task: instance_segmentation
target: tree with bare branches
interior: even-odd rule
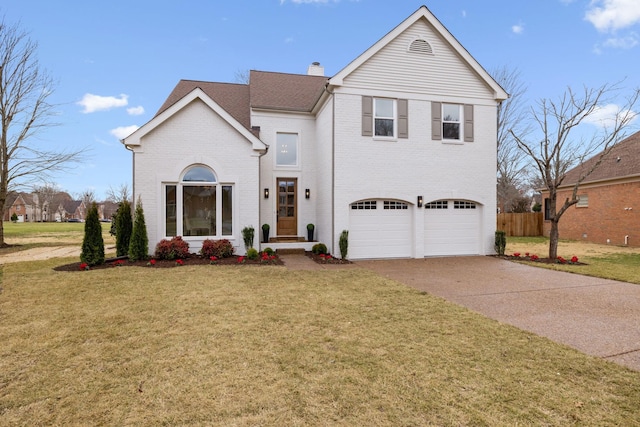
[[[530,163],[520,152],[510,130],[514,130],[516,134],[528,133],[526,116],[523,105],[526,88],[522,81],[519,70],[504,66],[495,69],[490,73],[510,96],[500,104],[497,111],[497,197],[499,204],[505,212],[513,211],[512,207],[522,198],[522,191],[526,185]]]
[[[81,151],[54,151],[39,147],[33,137],[40,132],[54,124],[49,120],[54,116],[53,105],[48,102],[54,86],[53,81],[40,66],[36,56],[37,44],[31,41],[25,32],[21,31],[17,25],[7,25],[3,19],[0,23],[0,206],[4,209],[9,191],[13,188],[42,178],[53,172],[61,170],[73,162],[81,159]],[[3,221],[0,216],[0,247],[5,246]]]
[[[535,136],[530,133],[519,134],[514,130],[509,131],[523,154],[533,161],[548,196],[546,211],[551,225],[550,231],[549,258],[556,259],[559,236],[558,223],[567,209],[578,202],[578,190],[581,184],[598,168],[614,146],[626,137],[630,126],[638,114],[635,110],[640,96],[640,89],[635,89],[625,100],[612,117],[603,118],[602,114],[621,93],[620,84],[606,84],[596,88],[584,87],[582,91],[578,92],[570,88],[557,100],[542,99],[531,111],[531,116],[539,131]],[[572,187],[571,197],[557,201],[558,189],[563,183],[568,170],[595,156],[596,160],[587,167],[581,169],[578,177]],[[597,130],[588,137],[575,138],[574,135],[579,132],[578,126],[589,122],[596,125]]]
[[[106,193],[106,200],[115,203],[120,203],[124,201],[128,201],[131,202],[131,191],[129,186],[127,183],[123,183],[116,187],[110,186],[109,187]]]

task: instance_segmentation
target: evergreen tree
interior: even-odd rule
[[[118,209],[116,220],[116,254],[118,257],[127,255],[128,253],[133,224],[132,226],[131,206],[128,200],[122,201]]]
[[[102,236],[102,228],[99,219],[97,205],[93,203],[87,214],[84,230],[85,233],[82,245],[81,261],[91,266],[103,264],[105,260],[104,243]]]
[[[139,198],[136,204],[135,216],[128,254],[131,261],[142,260],[148,258],[148,239],[144,215],[141,201]]]

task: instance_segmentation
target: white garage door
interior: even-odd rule
[[[480,254],[480,226],[481,210],[480,206],[472,202],[456,200],[440,200],[425,204],[425,256],[470,255]]]
[[[391,200],[367,200],[354,203],[350,206],[349,233],[349,241],[348,258],[353,259],[382,258],[397,258],[412,257],[413,231],[412,210],[407,203]]]

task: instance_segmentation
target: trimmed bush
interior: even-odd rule
[[[348,232],[347,230],[343,230],[339,238],[339,246],[341,255],[341,259],[346,259],[348,252]]]
[[[275,251],[272,248],[268,247],[263,250],[264,254],[265,252],[268,256],[272,256],[275,255]]]
[[[116,220],[116,254],[118,257],[127,255],[128,253],[133,225],[132,223],[131,206],[129,202],[125,200],[120,205],[117,211]]]
[[[495,232],[495,250],[497,254],[501,256],[504,255],[506,246],[506,232],[504,231],[499,231],[499,230]]]
[[[175,236],[170,240],[164,239],[159,242],[156,247],[154,256],[158,259],[165,260],[173,260],[186,257],[190,254],[189,251],[189,244],[183,240],[181,236]]]
[[[318,244],[313,245],[312,249],[312,253],[316,254],[317,255],[323,254],[327,254],[327,248],[325,244],[321,243],[316,243]]]
[[[242,229],[243,241],[244,241],[245,249],[248,250],[253,247],[254,238],[255,232],[254,228],[251,226],[249,226]]]
[[[257,260],[259,257],[259,252],[254,248],[250,248],[247,252],[246,257],[251,260]]]
[[[133,229],[130,240],[130,244],[128,254],[131,261],[143,260],[148,258],[148,239],[142,203],[139,199],[136,205],[135,214],[135,220],[133,225]]]
[[[82,249],[80,257],[81,261],[89,266],[93,266],[103,264],[105,260],[104,243],[102,236],[102,228],[99,219],[97,205],[93,203],[88,212],[84,227],[84,236],[82,245]]]
[[[212,256],[219,258],[225,258],[233,256],[234,252],[234,248],[228,239],[214,240],[208,239],[203,241],[202,247],[199,253],[204,257],[209,258]]]

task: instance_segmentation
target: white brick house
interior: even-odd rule
[[[181,80],[155,117],[123,141],[134,155],[134,198],[141,198],[145,211],[151,251],[161,239],[180,234],[196,252],[204,239],[230,239],[240,254],[244,252],[241,230],[246,226],[255,227],[257,243],[262,224],[269,224],[271,238],[305,237],[307,223],[315,224],[315,240],[325,243],[332,253],[339,254],[338,241],[341,230],[349,230],[349,259],[492,254],[495,226],[496,117],[497,107],[508,95],[424,6],[423,6],[333,77],[324,77],[322,67],[314,62],[305,75],[251,71],[249,84],[232,84]],[[287,243],[310,248],[312,243]],[[273,241],[261,247],[284,245]]]

